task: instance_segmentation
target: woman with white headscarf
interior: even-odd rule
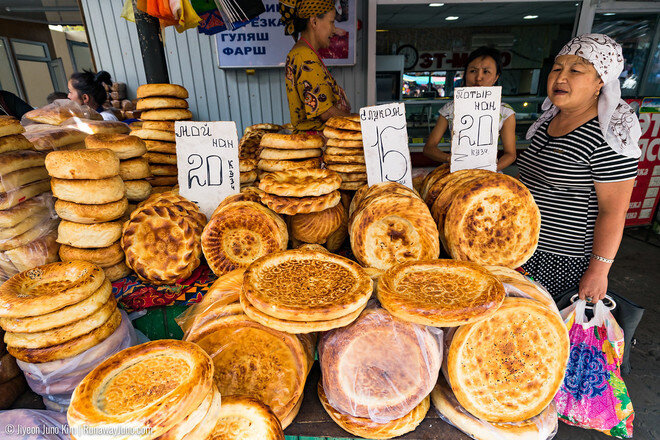
[[[537,251],[523,267],[555,296],[579,285],[579,297],[595,303],[606,295],[608,274],[620,244],[627,211],[641,152],[638,146],[641,129],[635,113],[620,97],[619,77],[624,65],[621,46],[608,36],[599,34],[586,34],[573,39],[559,52],[547,81],[548,96],[543,105],[544,113],[528,131],[527,138],[532,140],[530,147],[519,158],[520,179],[531,191],[541,211],[541,234]]]

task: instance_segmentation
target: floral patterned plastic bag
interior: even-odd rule
[[[594,306],[594,318],[588,321],[585,315],[586,301],[579,300],[561,312],[569,331],[571,346],[569,362],[563,384],[555,398],[559,419],[568,424],[589,429],[594,429],[618,438],[631,438],[633,433],[634,410],[624,382],[621,377],[620,368],[624,347],[624,333],[601,300]]]

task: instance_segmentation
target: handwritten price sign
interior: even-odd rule
[[[375,106],[360,108],[360,116],[367,175],[369,185],[387,181],[398,182],[412,189],[412,178],[410,153],[408,147],[408,139],[405,112],[405,107],[403,103],[393,103]]]
[[[496,171],[497,157],[497,149],[499,133],[499,118],[501,102],[501,87],[465,87],[455,89],[454,100],[454,114],[451,149],[451,172],[464,169],[473,169],[477,168]]]
[[[175,127],[179,191],[182,196],[194,201],[208,218],[223,199],[230,195],[240,193],[240,185],[237,130],[235,122],[202,122],[176,121]]]

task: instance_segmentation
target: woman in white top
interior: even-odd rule
[[[100,114],[104,120],[111,121],[118,121],[118,118],[110,111],[101,107],[107,99],[107,93],[103,85],[104,84],[112,85],[110,74],[105,71],[101,71],[95,74],[87,69],[82,72],[77,72],[72,74],[68,82],[68,87],[69,91],[68,98],[73,101],[81,105],[86,105]]]
[[[500,52],[496,49],[485,47],[481,47],[469,54],[464,76],[465,87],[491,86],[495,85],[501,74],[502,69]],[[425,156],[438,162],[450,162],[451,155],[440,150],[438,146],[448,127],[451,131],[453,116],[454,104],[452,100],[440,109],[438,120],[425,145],[423,152]],[[509,105],[502,103],[500,109],[500,117],[499,126],[504,152],[497,162],[497,169],[501,170],[512,164],[516,160],[515,128],[516,124],[514,111]]]

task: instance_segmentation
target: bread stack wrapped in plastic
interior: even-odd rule
[[[327,120],[323,133],[327,140],[323,158],[327,168],[337,172],[342,179],[341,190],[356,190],[367,183],[366,164],[362,141],[361,124],[358,116],[351,116],[347,117],[333,117]]]
[[[126,315],[118,310],[110,282],[101,268],[91,263],[79,260],[68,262],[57,262],[31,269],[17,274],[0,286],[0,326],[6,332],[4,338],[8,352],[18,360],[18,365],[24,372],[30,387],[44,398],[46,404],[50,409],[65,410],[72,392],[82,378],[107,356],[134,343],[135,336]]]
[[[126,212],[128,204],[124,182],[120,176],[120,164],[117,155],[109,149],[85,149],[72,151],[56,151],[49,153],[46,159],[46,167],[50,175],[53,194],[57,199],[55,209],[61,220],[58,229],[57,242],[61,244],[59,253],[62,261],[84,260],[101,266],[111,282],[128,275],[130,271],[124,262],[124,254],[119,243],[122,227],[122,218]]]
[[[138,87],[136,109],[142,112],[140,116],[143,121],[141,128],[132,131],[131,134],[145,140],[147,151],[145,157],[149,162],[152,175],[148,180],[154,188],[155,192],[167,191],[177,184],[177,165],[174,123],[178,120],[188,120],[192,119],[192,114],[188,109],[188,92],[184,87],[174,84],[146,84]]]
[[[14,402],[27,388],[25,379],[17,364],[16,360],[11,354],[7,352],[7,348],[4,342],[4,330],[0,330],[0,410],[4,410],[10,407]]]
[[[56,240],[57,217],[54,212],[48,174],[44,165],[45,153],[35,151],[33,144],[23,135],[24,129],[17,119],[7,116],[0,116],[0,282],[21,271],[57,260],[58,246]]]

